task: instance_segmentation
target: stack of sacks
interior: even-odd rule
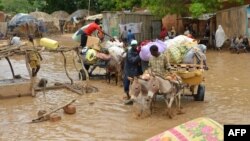
[[[169,39],[164,42],[166,44],[167,48],[167,49],[164,53],[165,55],[169,57],[169,59],[170,63],[174,64],[185,63],[193,63],[193,58],[195,54],[196,53],[200,53],[198,54],[204,61],[206,58],[205,54],[206,48],[206,46],[201,44],[198,45],[197,41],[193,39],[183,35],[179,35],[173,39]]]
[[[123,42],[121,42],[115,37],[113,38],[116,40],[112,41],[107,41],[104,46],[104,49],[108,50],[108,51],[111,57],[112,56],[118,63],[120,60],[120,58],[124,58],[126,55],[125,51],[123,47]]]
[[[194,59],[193,59],[195,55],[195,53],[204,61],[206,61],[206,55],[205,55],[207,47],[206,46],[202,44],[198,44],[198,45],[190,49],[186,54],[183,59],[183,63],[187,64],[191,64],[194,63]]]
[[[167,49],[164,53],[166,57],[167,56],[168,57],[171,64],[177,64],[182,63],[183,59],[189,51],[192,48],[198,45],[196,41],[188,37],[183,35],[180,35],[172,39],[167,40],[163,43],[165,43],[167,47]]]
[[[160,53],[164,52],[167,48],[167,47],[163,41],[159,40],[155,40],[154,42],[149,42],[143,46],[141,46],[141,50],[139,54],[141,59],[144,61],[149,61],[149,59],[152,55],[151,56],[150,48],[152,45],[156,45],[157,46]]]
[[[113,38],[116,40],[112,41],[109,41],[109,40],[105,43],[104,48],[108,49],[109,48],[113,46],[117,46],[118,47],[123,48],[124,45],[122,41],[121,43],[116,37]]]
[[[175,46],[187,43],[188,42],[192,42],[193,40],[193,39],[183,35],[178,35],[180,36],[176,36],[176,37],[172,39],[168,39],[163,42],[168,46]]]

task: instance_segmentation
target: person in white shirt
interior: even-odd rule
[[[10,42],[11,45],[20,45],[21,43],[20,37],[18,37],[16,33],[14,33],[12,38]]]

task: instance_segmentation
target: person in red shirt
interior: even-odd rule
[[[160,33],[160,39],[163,40],[164,40],[167,35],[167,29],[164,27],[163,27]]]
[[[91,23],[85,30],[81,30],[78,34],[81,34],[81,42],[80,46],[83,47],[85,47],[87,42],[87,37],[91,35],[95,30],[99,30],[97,31],[104,33],[100,27],[99,24],[100,26],[100,21],[99,19],[95,19],[95,22]]]

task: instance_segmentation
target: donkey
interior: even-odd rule
[[[148,82],[148,97],[152,100],[150,100],[152,103],[156,96],[156,94],[162,94],[164,97],[165,102],[167,106],[167,115],[170,117],[168,118],[173,118],[173,114],[171,109],[173,101],[175,101],[178,108],[178,112],[182,113],[181,112],[181,91],[182,85],[181,87],[181,82],[173,82],[169,80],[161,78],[161,77],[153,75],[154,76],[150,76],[150,78]],[[152,104],[151,105],[152,107]]]
[[[115,46],[111,46],[113,47],[108,48],[108,51],[111,56],[111,58],[108,62],[107,66],[106,67],[107,77],[106,77],[108,80],[110,84],[110,79],[112,74],[116,75],[115,76],[116,82],[116,84],[122,85],[122,78],[124,62],[124,59],[126,55],[126,53],[124,49],[120,47]]]
[[[117,84],[121,85],[122,79],[124,60],[123,58],[120,58],[118,61],[111,56],[111,58],[108,62],[106,68],[106,78],[110,84],[111,77],[114,75],[115,77],[116,86]]]
[[[151,114],[150,105],[150,100],[147,95],[148,93],[147,86],[148,88],[148,82],[146,80],[140,79],[136,77],[132,78],[130,77],[128,78],[130,81],[130,88],[129,93],[131,96],[131,100],[135,103],[133,104],[137,109],[137,117],[142,117],[144,113],[144,115],[149,115]]]

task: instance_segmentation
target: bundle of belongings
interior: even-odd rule
[[[206,68],[206,54],[205,56],[206,50],[206,46],[202,44],[198,44],[198,41],[191,38],[183,35],[179,35],[172,39],[168,39],[165,41],[157,40],[153,42],[149,42],[143,46],[141,48],[140,56],[143,61],[148,61],[151,56],[150,49],[151,45],[155,45],[159,48],[158,49],[159,52],[164,54],[168,60],[168,61],[177,72],[181,72],[181,77],[183,79],[192,78],[196,76],[201,77],[202,77],[203,69]],[[194,75],[189,75],[191,74],[196,74]],[[204,65],[205,67],[202,66]]]
[[[147,141],[193,141],[202,141],[200,140],[212,141],[210,140],[222,141],[224,137],[223,134],[223,126],[219,123],[215,121],[212,119],[205,117],[199,117],[201,118],[194,119],[187,122],[179,125],[173,128],[169,129],[165,131],[146,140]]]
[[[164,42],[160,40],[150,41],[149,41],[145,43],[141,46],[140,54],[139,54],[141,59],[144,61],[149,61],[150,56],[151,58],[150,48],[152,45],[156,45],[158,47],[158,51],[161,53],[163,53],[170,58],[169,59],[169,60],[171,64],[176,64],[185,63],[189,64],[194,63],[193,60],[194,57],[199,57],[198,59],[206,60],[205,51],[206,53],[206,46],[202,44],[198,44],[198,41],[183,35],[179,35],[172,39],[168,39],[165,41]]]
[[[179,64],[181,63],[188,64],[197,63],[192,61],[194,61],[194,57],[198,57],[199,60],[206,60],[205,51],[206,53],[206,46],[202,44],[198,44],[198,41],[183,35],[180,35],[176,37],[175,38],[166,40],[165,43],[167,47],[167,50],[163,53],[167,56],[169,56],[169,60],[171,64]]]
[[[94,64],[98,62],[101,63],[108,62],[111,58],[112,57],[117,60],[120,59],[116,56],[120,56],[125,55],[127,54],[124,54],[123,43],[119,42],[119,40],[115,39],[116,40],[108,41],[106,42],[101,44],[98,42],[93,44],[89,46],[87,46],[82,49],[83,61],[87,64]],[[89,37],[88,40],[90,39]]]

